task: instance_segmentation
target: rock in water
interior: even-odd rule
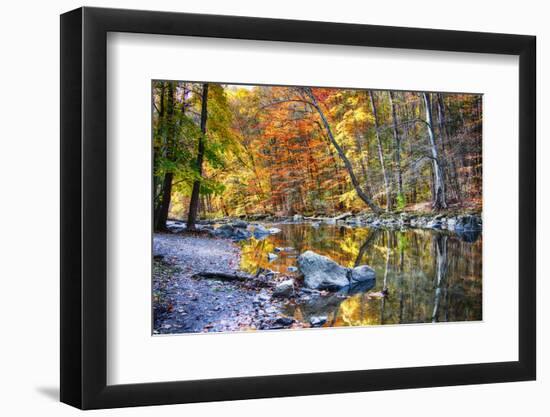
[[[186,228],[186,224],[182,222],[172,221],[167,221],[166,224],[166,228],[173,233],[179,233],[185,230]]]
[[[287,327],[293,324],[294,323],[294,319],[290,317],[280,317],[275,320],[275,325],[284,326],[282,327]]]
[[[325,316],[312,316],[309,321],[311,326],[314,327],[320,327],[326,323],[327,321],[327,317]]]
[[[264,226],[257,224],[254,228],[253,235],[257,238],[267,235],[270,233]]]
[[[234,227],[228,224],[225,224],[220,226],[214,230],[214,234],[219,237],[225,238],[229,238],[233,235],[234,231]]]
[[[237,240],[245,240],[250,238],[252,233],[247,230],[242,228],[236,228],[233,234],[232,239]]]
[[[251,233],[243,228],[237,228],[233,226],[228,224],[223,224],[213,231],[214,236],[225,238],[229,238],[235,240],[245,240],[251,237]]]
[[[232,225],[233,227],[238,228],[247,228],[248,224],[248,223],[242,220],[237,220],[232,223]]]
[[[289,279],[277,284],[274,290],[273,295],[275,297],[289,297],[293,295],[294,291],[294,281],[293,279]]]
[[[304,276],[304,282],[306,287],[313,289],[337,290],[349,285],[348,274],[348,269],[341,266],[329,258],[318,254],[312,251],[306,251],[298,257],[298,267],[300,271]]]
[[[375,272],[372,268],[367,265],[362,265],[352,269],[350,275],[350,281],[351,285],[368,281],[372,281],[375,280]]]
[[[481,218],[477,216],[471,215],[466,215],[458,217],[455,226],[455,231],[482,231],[482,225]]]

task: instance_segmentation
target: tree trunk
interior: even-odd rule
[[[363,155],[363,151],[361,142],[362,138],[357,134],[355,137],[356,148],[358,155],[359,162],[361,170],[361,173],[363,177],[365,185],[365,189],[368,195],[372,195],[372,192],[370,188],[370,180],[368,175],[367,166],[365,165],[365,161]]]
[[[383,150],[380,135],[378,118],[376,105],[373,92],[369,89],[369,95],[371,103],[371,108],[373,113],[375,124],[375,135],[377,140],[378,154],[384,181],[385,192],[386,196],[386,212],[390,212],[392,210],[392,206],[391,189],[387,173],[383,155]]]
[[[427,125],[431,151],[431,155],[433,166],[433,176],[434,194],[432,206],[436,211],[447,207],[445,192],[445,187],[441,162],[437,147],[435,135],[433,127],[433,120],[431,106],[431,101],[429,93],[422,93],[426,110],[426,123]]]
[[[204,151],[205,147],[206,134],[207,114],[208,92],[208,83],[203,84],[201,114],[201,135],[199,136],[197,160],[196,165],[198,175],[198,179],[194,181],[190,202],[189,212],[188,215],[187,230],[194,230],[197,218],[200,191],[203,168]]]
[[[462,200],[460,186],[457,180],[458,176],[453,154],[449,159],[449,151],[445,144],[449,144],[449,133],[446,118],[444,99],[442,93],[437,93],[437,103],[440,134],[441,135],[442,151],[446,159],[447,164],[443,171],[446,173],[447,183],[454,192],[454,196],[457,201]]]
[[[173,174],[172,172],[165,172],[162,184],[162,197],[157,212],[155,224],[155,229],[161,231],[166,230],[166,223],[171,201],[171,197]],[[173,153],[173,148],[175,145],[175,122],[174,118],[175,102],[175,92],[173,82],[168,82],[168,93],[166,109],[166,113],[168,125],[166,143],[166,151],[165,158],[170,159]]]
[[[311,101],[311,103],[318,113],[326,130],[328,138],[342,160],[351,180],[353,186],[359,197],[376,213],[381,213],[381,210],[372,199],[361,187],[355,174],[351,163],[340,146],[335,139],[330,126],[316,98],[310,88],[303,88],[301,89]]]
[[[161,178],[154,174],[153,179],[153,188],[154,208],[153,206],[154,214],[154,221],[153,225],[155,229],[157,224],[159,211],[161,205],[162,199],[162,183]],[[166,89],[164,81],[160,83],[159,101],[158,122],[157,126],[162,126],[164,122],[165,112],[164,106],[165,102],[165,91]],[[161,148],[159,152],[155,151],[154,156],[154,167],[156,167],[158,163],[157,160],[160,155]]]
[[[393,134],[396,148],[395,159],[397,170],[397,182],[398,194],[402,199],[404,195],[403,188],[402,176],[401,159],[401,140],[399,136],[398,129],[398,124],[394,100],[394,93],[390,90],[389,94],[392,113],[393,130]]]

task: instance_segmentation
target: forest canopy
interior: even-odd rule
[[[336,215],[343,212],[371,211],[377,213],[403,211],[437,211],[465,208],[481,208],[482,184],[482,95],[475,94],[302,87],[256,86],[174,81],[152,81],[154,159],[154,225],[156,230],[165,230],[167,218],[186,219],[190,231],[198,219],[263,215],[281,216],[304,215]]]

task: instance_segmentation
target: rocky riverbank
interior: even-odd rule
[[[236,241],[248,239],[253,236],[257,239],[261,239],[273,234],[279,233],[280,229],[274,226],[282,223],[310,223],[312,227],[318,227],[322,224],[335,224],[353,227],[362,227],[396,229],[422,229],[445,230],[459,234],[476,234],[482,231],[482,215],[476,212],[462,213],[455,212],[437,213],[421,213],[409,212],[376,214],[372,213],[362,213],[354,214],[350,212],[331,217],[321,216],[305,216],[297,214],[291,217],[259,216],[252,216],[241,218],[225,218],[206,220],[201,221],[197,226],[197,230],[205,232],[211,236],[231,239]],[[166,227],[175,234],[186,230],[185,222],[176,220],[169,220]],[[271,223],[274,227],[268,227]]]
[[[267,271],[260,271],[254,276],[244,274],[239,269],[240,249],[228,239],[194,236],[163,234],[154,234],[153,294],[153,334],[164,334],[258,330],[308,327],[281,312],[285,304],[296,295],[292,280],[292,292],[284,294],[277,293],[279,284],[288,281],[288,277],[280,276]]]
[[[213,332],[319,327],[327,323],[327,316],[315,314],[319,306],[326,307],[327,303],[337,303],[354,293],[368,291],[375,286],[375,272],[367,264],[352,268],[345,268],[328,258],[311,251],[303,252],[297,259],[298,273],[287,275],[275,273],[269,270],[259,270],[254,276],[239,270],[240,248],[229,239],[187,235],[155,234],[154,241],[153,291],[154,334]],[[298,319],[286,313],[297,306],[311,313]],[[372,293],[371,297],[386,296]]]

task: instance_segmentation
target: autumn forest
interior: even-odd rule
[[[390,316],[395,323],[481,319],[482,94],[313,87],[263,86],[176,81],[152,81],[153,192],[152,199],[154,238],[154,333],[167,333],[326,327],[345,325],[385,324]],[[342,308],[352,309],[346,317],[358,317],[353,323],[345,321]],[[410,276],[421,281],[411,288]],[[400,291],[400,303],[391,294]]]

